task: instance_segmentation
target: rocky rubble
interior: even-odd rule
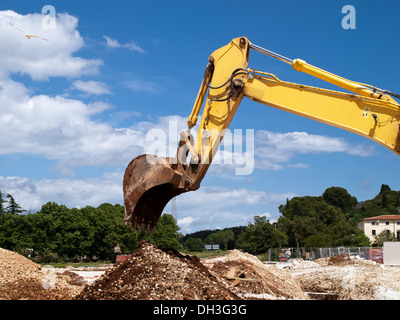
[[[334,256],[330,258],[306,261],[300,259],[274,265],[262,263],[257,257],[234,249],[224,256],[200,260],[194,256],[186,255],[173,250],[162,251],[150,243],[140,241],[138,250],[125,261],[102,270],[102,276],[89,280],[70,270],[59,270],[45,268],[16,253],[0,248],[0,300],[28,299],[33,300],[121,300],[128,299],[151,300],[234,300],[238,299],[287,300],[329,299],[344,300],[400,300],[400,267],[387,266],[355,257],[343,255]]]
[[[209,272],[207,268],[201,264],[198,258],[188,255],[184,255],[174,250],[170,250],[165,252],[157,248],[155,245],[142,241],[137,250],[130,258],[123,262],[114,269],[107,272],[98,280],[92,285],[88,286],[75,298],[86,300],[120,300],[131,299],[164,300],[168,299],[175,300],[206,300],[210,299],[217,300],[235,300],[239,298],[236,295],[220,284],[219,280]]]
[[[266,266],[256,257],[250,254],[242,252],[238,250],[232,250],[229,254],[216,258],[206,259],[202,262],[209,267],[210,272],[214,274],[227,288],[243,299],[262,299],[266,300],[287,299],[296,299],[307,300],[308,296],[303,291],[298,280],[297,280],[286,270],[281,270],[273,266]]]
[[[69,300],[76,296],[83,288],[83,286],[73,284],[73,280],[69,274],[57,274],[53,269],[45,268],[14,252],[0,248],[0,300],[18,300],[22,299],[37,300]]]
[[[313,264],[300,262],[288,268],[289,272],[299,281],[303,291],[308,293],[309,297],[316,299],[357,300],[400,300],[400,267],[395,267],[385,266],[382,264],[378,264],[373,261],[361,259],[357,257],[342,254],[326,258],[318,259],[311,263]]]

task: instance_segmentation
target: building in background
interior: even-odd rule
[[[373,242],[374,242],[376,236],[380,234],[383,230],[384,231],[390,232],[395,234],[398,241],[400,241],[400,215],[381,215],[379,216],[369,217],[361,220],[357,222],[357,228],[364,231],[365,235]]]

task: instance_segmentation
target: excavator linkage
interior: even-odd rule
[[[290,59],[251,43],[244,37],[239,37],[213,52],[209,57],[199,92],[188,120],[188,130],[182,131],[176,157],[158,157],[154,155],[146,154],[137,157],[130,162],[126,170],[123,182],[124,204],[124,220],[127,225],[131,221],[133,230],[154,231],[164,208],[171,199],[180,194],[198,189],[217,151],[223,137],[243,97],[285,111],[346,130],[373,140],[400,155],[400,104],[391,97],[400,99],[400,95],[368,85],[346,79],[311,65],[300,59]],[[248,68],[249,53],[251,48],[290,65],[299,72],[303,72],[350,91],[350,93],[342,92],[279,80],[275,75]],[[189,130],[195,126],[202,107],[203,112],[195,141]]]

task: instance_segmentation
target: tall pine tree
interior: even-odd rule
[[[23,211],[19,204],[17,204],[14,198],[11,194],[7,194],[7,196],[5,196],[9,199],[8,201],[7,212],[14,214],[19,213],[21,213],[25,211],[24,209]]]
[[[5,213],[5,209],[3,204],[6,202],[3,197],[3,194],[0,189],[0,215],[4,214]]]

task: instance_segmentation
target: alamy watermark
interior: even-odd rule
[[[151,155],[153,154],[159,157],[163,157],[167,156],[172,157],[169,161],[178,161],[175,156],[178,156],[181,162],[186,161],[185,155],[188,154],[187,160],[191,163],[197,163],[198,161],[204,164],[213,163],[213,164],[234,165],[236,175],[250,175],[254,169],[254,129],[233,129],[235,130],[225,129],[220,132],[216,130],[201,129],[201,134],[197,135],[201,141],[201,148],[204,154],[212,154],[212,161],[208,157],[201,159],[196,159],[196,157],[191,157],[190,148],[181,141],[182,145],[177,153],[179,143],[178,139],[184,139],[185,135],[179,135],[178,126],[178,122],[171,119],[167,130],[157,128],[149,130],[146,135],[146,140],[148,146],[144,153]],[[217,142],[218,147],[211,150],[212,146],[209,145],[210,137],[217,137],[213,140],[223,139],[219,145]],[[149,163],[159,160],[152,157],[148,157]],[[193,148],[194,149],[193,139],[191,139]],[[199,143],[195,140],[195,144]]]
[[[46,30],[51,29],[56,29],[56,11],[54,6],[50,5],[46,5],[42,7],[41,13],[46,15],[42,18],[41,26],[42,24],[42,28]]]
[[[42,273],[44,273],[45,274],[41,282],[43,289],[55,289],[56,287],[56,282],[57,278],[56,274],[55,269],[53,266],[49,265],[45,265],[42,269]]]
[[[342,28],[346,30],[351,29],[356,29],[356,10],[354,6],[350,5],[345,5],[344,7],[343,5],[341,12],[346,15],[342,18],[341,23]]]

